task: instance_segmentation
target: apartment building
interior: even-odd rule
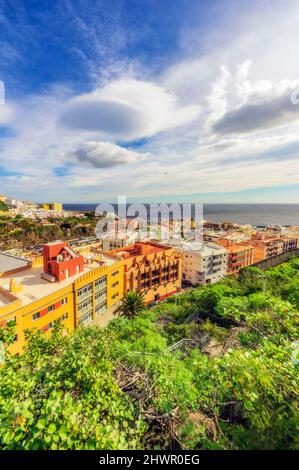
[[[227,253],[224,247],[210,243],[201,244],[194,242],[189,242],[184,244],[180,248],[182,255],[182,276],[183,280],[193,285],[202,285],[216,282],[226,275],[227,261]]]
[[[135,232],[127,234],[117,233],[115,237],[104,236],[102,240],[102,246],[103,252],[108,252],[114,249],[130,246],[136,242],[138,237],[138,233],[136,232]]]
[[[110,255],[96,254],[85,261],[84,257],[77,254],[64,242],[55,242],[43,246],[43,265],[34,267],[28,266],[24,270],[24,263],[16,258],[13,264],[2,256],[0,260],[0,271],[4,273],[0,279],[0,326],[4,327],[10,320],[14,320],[16,325],[16,335],[15,342],[8,348],[12,354],[21,353],[25,343],[24,330],[34,328],[49,333],[59,319],[63,325],[63,333],[67,334],[76,328],[93,323],[104,325],[113,317],[113,312],[123,296],[124,280],[124,270],[122,262]],[[20,261],[20,269],[16,268]]]
[[[147,242],[138,242],[129,246],[112,250],[110,253],[121,260],[124,266],[124,292],[132,290],[136,290],[143,293],[147,304],[163,299],[181,290],[181,282],[182,272],[181,255],[174,249],[168,246],[152,241]]]
[[[54,203],[43,203],[39,205],[43,210],[47,211],[52,210],[50,211],[61,212],[62,214],[63,210],[63,206],[62,203],[52,202]]]
[[[283,247],[283,251],[286,252],[291,251],[297,249],[298,245],[298,239],[295,237],[289,237],[291,238],[286,237],[282,237],[283,243],[284,243]]]
[[[284,252],[284,242],[282,238],[276,237],[270,237],[266,235],[261,232],[257,232],[251,236],[250,243],[254,248],[254,262],[262,261],[263,259],[268,258],[280,254]]]
[[[233,241],[226,239],[218,239],[216,243],[225,248],[227,252],[227,275],[237,275],[241,269],[254,263],[254,247],[249,244],[245,244],[235,243]]]

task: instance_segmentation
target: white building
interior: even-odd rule
[[[200,244],[195,242],[186,242],[179,248],[182,253],[182,275],[183,281],[186,281],[194,285],[214,283],[218,281],[226,275],[227,263],[227,252],[224,247],[215,244],[209,243]]]
[[[102,239],[102,248],[103,252],[107,252],[113,249],[124,247],[128,246],[135,243],[136,242],[138,238],[138,233],[136,232],[132,232],[134,233],[124,234],[118,233],[116,237],[111,237],[107,236]]]

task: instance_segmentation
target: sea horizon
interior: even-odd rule
[[[280,225],[284,226],[299,225],[299,203],[209,203],[203,204],[204,219],[217,222],[226,221],[243,224],[249,224],[260,227],[272,225]],[[81,211],[86,212],[95,210],[98,204],[92,203],[64,203],[63,208],[68,211]],[[114,208],[117,213],[117,204],[110,203]],[[158,202],[144,203],[145,207]],[[188,204],[185,202],[179,204]],[[127,207],[131,204],[128,202]],[[165,204],[173,204],[171,203],[162,203]],[[191,202],[189,204],[196,204]]]

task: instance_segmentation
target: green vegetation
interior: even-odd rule
[[[2,201],[0,201],[0,212],[7,212],[8,210],[8,206]]]
[[[134,291],[129,291],[122,300],[120,305],[116,311],[117,314],[122,317],[128,318],[132,318],[138,315],[141,311],[145,309],[145,304],[144,295],[141,293]]]
[[[69,337],[62,337],[57,323],[51,338],[39,332],[27,332],[28,344],[26,352],[20,357],[9,357],[0,371],[0,448],[5,449],[226,449],[299,449],[298,392],[298,330],[299,260],[295,259],[264,273],[257,268],[245,270],[241,280],[227,278],[215,285],[191,290],[181,295],[172,297],[151,311],[145,309],[133,318],[116,318],[104,329],[93,327],[80,329]]]
[[[15,248],[26,248],[29,246],[36,246],[59,239],[67,240],[74,238],[81,238],[85,236],[94,236],[94,232],[97,220],[92,212],[79,219],[75,217],[59,218],[49,218],[43,223],[39,220],[30,219],[17,215],[13,218],[5,215],[0,215],[0,250]]]
[[[0,327],[0,342],[7,346],[13,343],[16,335],[15,328],[15,321],[11,320],[12,321],[8,321],[5,327]]]

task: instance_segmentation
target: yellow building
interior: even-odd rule
[[[63,210],[63,208],[62,203],[59,203],[55,202],[50,204],[50,209],[55,211],[58,212],[62,212]]]
[[[58,212],[63,212],[63,208],[62,203],[59,203],[55,202],[53,203],[46,203],[40,204],[40,207],[46,211],[51,210]]]
[[[54,324],[59,320],[63,323],[63,333],[67,334],[81,325],[96,324],[103,326],[113,317],[113,313],[119,301],[123,297],[124,285],[124,268],[122,262],[109,255],[98,256],[85,259],[83,271],[67,278],[60,282],[54,282],[50,275],[46,276],[44,266],[30,267],[24,270],[22,260],[18,259],[22,265],[20,270],[16,269],[17,259],[15,263],[13,272],[5,268],[5,273],[0,279],[0,326],[4,327],[10,320],[14,320],[16,325],[16,335],[15,342],[9,346],[9,350],[12,354],[21,353],[25,343],[24,330],[33,328],[44,331],[49,334]],[[56,263],[61,264],[65,261],[57,257]]]
[[[5,196],[0,194],[0,202],[5,202],[6,201],[6,197]]]

